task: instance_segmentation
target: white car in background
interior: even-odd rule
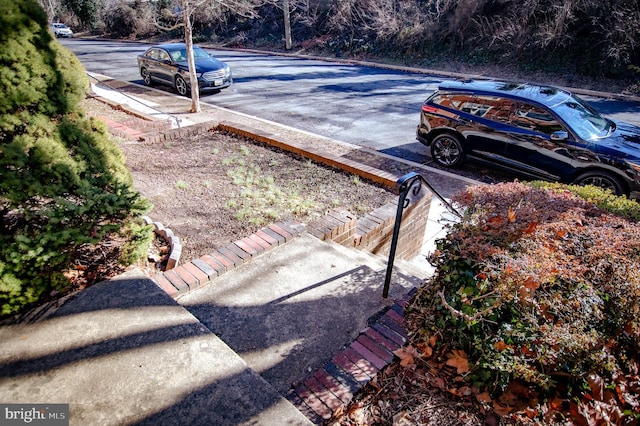
[[[52,24],[51,25],[51,29],[56,37],[58,38],[62,37],[71,38],[73,37],[73,33],[71,29],[67,26],[65,24],[59,23],[54,23]]]

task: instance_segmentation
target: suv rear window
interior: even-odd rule
[[[446,107],[452,108],[475,116],[505,123],[509,123],[509,118],[514,109],[514,103],[509,99],[493,96],[485,96],[466,94],[441,94],[436,96],[432,100],[433,103]]]

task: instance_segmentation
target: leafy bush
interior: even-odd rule
[[[411,305],[411,315],[420,325],[420,338],[427,343],[434,336],[439,336],[440,345],[466,352],[472,366],[467,379],[498,394],[515,381],[535,389],[548,398],[560,397],[570,401],[571,397],[582,398],[582,411],[587,412],[595,403],[613,419],[620,418],[626,409],[640,415],[640,405],[635,395],[639,387],[637,356],[640,344],[640,229],[637,222],[638,206],[609,195],[596,188],[570,188],[552,184],[550,190],[518,183],[472,187],[453,198],[465,211],[464,220],[450,227],[447,238],[439,240],[431,261],[438,268],[433,281],[424,287]],[[572,193],[603,202],[601,207]],[[581,417],[573,412],[565,415]]]
[[[0,89],[3,94],[0,103],[0,300],[3,314],[11,313],[36,300],[48,290],[63,287],[68,283],[62,272],[68,265],[75,248],[86,243],[95,243],[108,232],[116,230],[133,215],[147,210],[147,203],[131,188],[131,176],[124,163],[123,154],[110,139],[103,123],[85,117],[79,106],[89,86],[86,74],[76,57],[52,38],[44,11],[32,0],[0,3],[0,42],[5,48],[0,51]]]

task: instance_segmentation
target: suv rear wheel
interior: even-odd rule
[[[465,155],[464,147],[459,137],[449,133],[443,133],[434,138],[431,144],[431,155],[434,161],[439,165],[446,167],[454,167],[459,165],[464,161]]]

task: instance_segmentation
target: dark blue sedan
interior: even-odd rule
[[[153,46],[137,58],[140,74],[145,84],[150,86],[155,83],[172,86],[181,96],[188,96],[190,92],[190,82],[188,69],[186,45],[182,43],[172,43]],[[233,82],[231,69],[227,64],[211,56],[200,47],[194,45],[193,49],[199,90],[220,90],[230,86]]]
[[[473,157],[530,178],[582,185],[593,185],[609,189],[615,194],[640,199],[640,128],[624,123],[616,123],[602,116],[587,103],[568,91],[553,87],[519,83],[494,81],[445,82],[423,103],[417,133],[418,140],[431,148],[431,155],[436,164],[446,167],[458,166],[468,157]]]

